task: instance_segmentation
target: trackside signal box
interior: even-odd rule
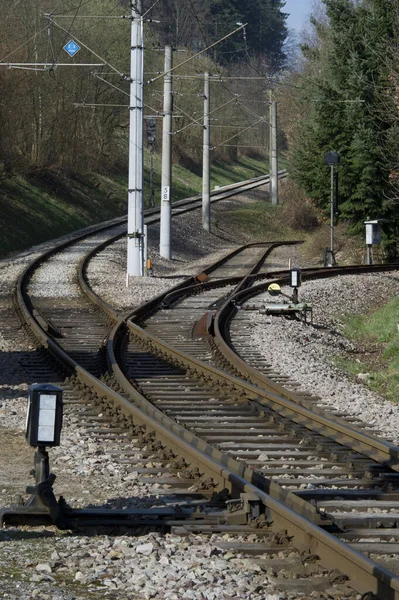
[[[380,219],[382,220],[365,221],[364,223],[366,227],[366,245],[379,245],[381,242],[381,224],[388,221]]]
[[[62,426],[63,408],[63,390],[60,388],[51,384],[36,384],[29,387],[28,396],[28,405],[26,421],[26,439],[29,445],[33,447],[52,447],[60,445],[60,438]]]
[[[372,245],[380,245],[381,241],[381,237],[382,231],[381,227],[383,223],[387,223],[389,221],[386,219],[379,219],[375,220],[365,221],[364,223],[366,227],[366,245],[367,249],[366,258],[366,265],[373,265],[372,252]]]

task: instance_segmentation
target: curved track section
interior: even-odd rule
[[[366,550],[358,541],[346,543],[348,530],[341,521],[314,503],[315,498],[301,488],[301,477],[312,473],[327,497],[330,487],[343,498],[352,490],[355,496],[366,498],[383,497],[399,469],[399,449],[314,408],[306,399],[296,398],[275,381],[266,384],[258,373],[237,357],[222,338],[210,339],[208,334],[214,332],[218,336],[225,326],[219,316],[216,320],[207,316],[196,330],[199,315],[206,308],[213,312],[220,305],[236,307],[244,291],[255,279],[269,276],[265,262],[275,245],[250,245],[239,249],[198,276],[189,279],[177,289],[146,304],[126,321],[91,291],[84,276],[87,253],[93,254],[107,241],[97,232],[89,245],[58,255],[39,259],[47,273],[44,280],[73,262],[80,274],[72,300],[66,302],[60,289],[61,304],[44,295],[40,272],[33,275],[36,265],[31,265],[19,282],[18,301],[25,320],[39,341],[72,375],[71,384],[76,385],[88,402],[82,408],[82,418],[90,416],[93,429],[98,426],[100,434],[126,441],[126,435],[143,435],[143,443],[158,455],[165,468],[157,469],[155,480],[173,489],[191,490],[206,496],[225,491],[235,500],[232,521],[245,527],[249,524],[276,533],[281,532],[299,550],[311,553],[325,569],[337,568],[350,577],[352,586],[363,593],[374,593],[380,599],[399,598],[399,579],[358,551]],[[94,406],[102,406],[108,420],[99,424],[93,417]],[[170,465],[171,457],[179,459],[180,465]],[[121,236],[117,225],[110,237]]]
[[[299,496],[320,504],[320,512],[325,513],[330,493],[336,499],[349,498],[347,504],[352,512],[356,502],[359,509],[365,511],[377,499],[390,502],[390,508],[394,509],[396,505],[395,495],[386,494],[396,477],[395,472],[398,467],[398,448],[365,432],[341,419],[315,408],[308,398],[302,398],[283,388],[277,374],[271,379],[263,378],[260,385],[260,374],[227,349],[224,353],[224,369],[230,363],[230,370],[250,381],[256,377],[255,389],[238,384],[236,379],[228,381],[210,369],[214,358],[196,353],[198,357],[208,362],[208,368],[195,362],[188,368],[175,348],[180,345],[187,352],[188,335],[174,332],[166,325],[168,320],[173,322],[173,315],[160,322],[158,313],[156,318],[147,318],[143,324],[145,331],[129,323],[131,342],[129,356],[145,348],[148,371],[144,381],[138,381],[135,371],[125,364],[125,371],[162,410],[206,440],[239,460],[245,460],[246,465]],[[350,541],[352,548],[369,553],[392,553],[398,550],[396,545],[372,544],[376,526],[381,524],[381,512],[374,520],[363,512],[363,516],[347,514],[336,514],[325,528],[334,532],[336,537]],[[196,308],[200,311],[215,305],[215,296],[209,291],[189,305],[187,299],[188,293],[194,290],[187,290],[181,295],[187,298],[177,306],[181,314],[174,324],[181,323],[184,310]],[[158,368],[153,357],[155,346],[160,357],[170,359],[182,369],[178,374],[172,372],[165,362]],[[197,382],[190,379],[190,373],[201,374],[202,379],[211,389],[207,397]],[[161,391],[165,376],[170,378],[173,392]],[[232,294],[228,303],[234,311],[241,294]],[[309,486],[309,474],[313,474],[310,488],[319,488],[314,493],[300,489]],[[156,342],[150,337],[155,334],[174,344]],[[215,331],[220,330],[220,323],[216,318]],[[387,524],[393,523],[392,515],[385,520]],[[382,539],[390,539],[391,529]],[[157,374],[162,380],[157,385]],[[313,269],[311,276],[316,276]]]

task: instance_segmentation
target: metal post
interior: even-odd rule
[[[49,461],[49,456],[47,451],[45,447],[39,446],[36,452],[34,457],[35,473],[35,482],[37,487],[41,483],[45,482],[49,477],[50,472]]]
[[[204,77],[204,110],[203,133],[203,165],[202,188],[202,221],[203,229],[210,232],[210,77],[209,72],[205,72]]]
[[[129,156],[128,225],[127,285],[131,276],[143,276],[143,146],[143,108],[144,50],[143,46],[144,42],[142,12],[142,0],[136,0],[132,7],[131,42],[130,100]]]
[[[173,67],[173,51],[171,46],[166,46],[165,51],[164,72],[165,70],[164,83],[163,122],[162,157],[161,203],[160,226],[160,257],[171,260],[171,194],[172,172],[172,122],[173,102],[172,75],[170,72]]]
[[[273,191],[272,182],[272,161],[273,163],[272,156],[272,90],[269,90],[269,190],[270,198],[272,198],[272,189]]]
[[[331,266],[335,263],[334,252],[334,166],[335,165],[331,164],[331,213],[330,218],[331,216],[330,231],[330,248]]]
[[[271,104],[271,113],[270,117],[271,127],[271,199],[273,205],[278,205],[278,161],[277,138],[277,103],[273,101]]]
[[[144,241],[143,256],[144,272],[144,276],[148,276],[147,268],[148,254],[148,226],[144,224]]]
[[[371,245],[367,245],[366,263],[366,265],[372,265],[373,263],[372,259],[371,250],[372,246]]]
[[[154,146],[152,143],[150,146],[150,208],[154,208],[155,203],[154,202],[154,195],[153,174],[153,160]],[[145,260],[144,263],[145,265]]]

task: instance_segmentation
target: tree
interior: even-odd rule
[[[276,68],[282,67],[286,57],[283,46],[288,34],[285,22],[288,15],[281,12],[285,1],[277,0],[248,0],[244,2],[237,0],[212,0],[210,4],[210,12],[216,28],[217,37],[222,37],[235,29],[238,23],[247,23],[247,27],[241,38],[238,34],[225,42],[218,52],[218,60],[224,64],[228,64],[253,55],[260,55],[264,57]]]
[[[207,22],[209,15],[208,1],[194,0],[185,1],[181,0],[163,0],[156,9],[161,21],[161,43],[164,45],[171,45],[175,47],[188,46],[197,49],[205,47],[208,38],[207,27]]]
[[[323,164],[324,154],[331,149],[341,154],[340,181],[341,215],[351,223],[354,232],[363,230],[363,221],[369,218],[389,217],[391,221],[391,238],[399,223],[399,204],[392,204],[392,188],[391,173],[395,170],[394,156],[399,148],[392,135],[395,119],[393,84],[390,72],[393,59],[392,45],[395,38],[395,25],[398,1],[372,0],[357,2],[350,0],[322,0],[326,7],[328,26],[313,21],[318,33],[318,43],[315,47],[307,46],[302,49],[306,60],[302,81],[300,97],[302,104],[303,119],[298,128],[296,141],[292,156],[293,173],[295,177],[309,195],[321,207],[327,207],[329,200],[329,171]],[[383,106],[391,109],[383,112]]]

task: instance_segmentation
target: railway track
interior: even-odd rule
[[[351,588],[381,598],[399,598],[399,580],[390,572],[365,556],[370,553],[397,554],[395,509],[397,505],[396,487],[399,449],[363,431],[361,423],[354,424],[316,407],[311,396],[295,394],[294,382],[287,382],[277,373],[272,373],[242,344],[242,330],[227,327],[244,298],[258,292],[253,281],[272,277],[266,261],[279,244],[253,244],[234,252],[198,276],[143,306],[126,319],[95,295],[86,278],[87,261],[111,240],[124,235],[117,223],[112,231],[96,233],[77,250],[73,247],[40,259],[41,271],[33,264],[19,280],[18,307],[39,342],[71,377],[67,384],[66,406],[80,419],[85,419],[92,435],[113,445],[123,467],[138,472],[140,482],[166,494],[184,498],[183,516],[175,510],[163,511],[164,525],[183,531],[256,531],[262,539],[246,551],[261,552],[305,552],[298,562],[314,565],[308,570],[318,576],[321,587],[349,579]],[[59,301],[42,294],[44,282],[53,274],[57,274]],[[75,292],[66,300],[59,275],[67,264],[70,270],[65,285],[75,278]],[[212,497],[212,513],[193,516],[193,503],[208,502]],[[149,516],[132,511],[128,520],[138,523]],[[379,506],[390,513],[365,514],[363,510]],[[315,590],[309,571],[300,583]],[[228,512],[220,510],[228,492]],[[126,521],[126,513],[115,513],[116,520]],[[341,599],[352,592],[340,587]],[[312,269],[308,277],[323,275]],[[44,367],[42,375],[47,378],[50,367]],[[204,316],[219,309],[216,317]],[[382,533],[379,524],[390,525]]]

